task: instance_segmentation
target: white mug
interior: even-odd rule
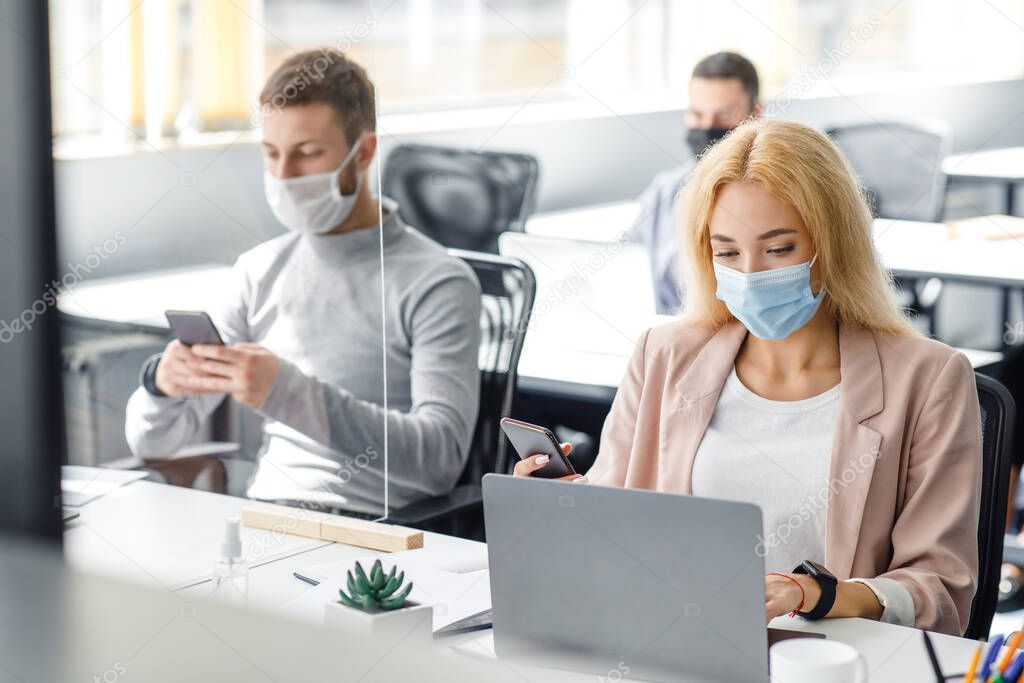
[[[772,683],[866,683],[868,679],[868,670],[865,658],[854,648],[843,643],[823,639],[801,638],[792,638],[777,643],[770,649],[770,670]]]

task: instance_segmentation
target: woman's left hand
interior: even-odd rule
[[[814,579],[805,575],[791,574],[773,574],[765,576],[766,612],[766,623],[778,616],[791,613],[797,610],[805,612],[812,610],[817,604],[820,597],[820,588]]]

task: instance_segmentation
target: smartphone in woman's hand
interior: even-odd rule
[[[563,452],[561,446],[552,431],[546,428],[510,418],[503,418],[500,423],[503,431],[510,441],[521,459],[540,454],[549,456],[549,463],[541,469],[533,472],[532,476],[544,478],[558,478],[571,475],[576,473],[569,459]]]

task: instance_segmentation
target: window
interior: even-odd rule
[[[690,70],[697,59],[716,50],[732,49],[750,56],[761,70],[765,97],[793,98],[927,84],[1019,78],[1024,70],[1024,0],[734,0],[145,0],[51,0],[55,132],[62,138],[89,137],[188,141],[193,134],[249,128],[262,79],[291,52],[328,45],[344,49],[368,68],[377,84],[383,113],[592,98],[610,104],[655,100],[681,107]]]

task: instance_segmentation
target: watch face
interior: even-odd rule
[[[835,576],[819,563],[807,559],[804,564],[807,568],[809,573],[813,576],[822,577],[836,582]]]

